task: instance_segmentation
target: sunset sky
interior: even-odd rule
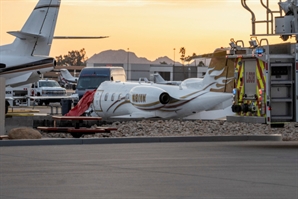
[[[227,47],[231,38],[238,40],[244,40],[246,47],[250,38],[251,30],[251,14],[243,8],[240,0],[62,0],[55,32],[55,36],[110,36],[106,39],[94,40],[54,40],[51,50],[50,56],[64,55],[73,50],[78,50],[85,48],[88,57],[105,50],[115,50],[122,49],[134,52],[140,57],[145,57],[152,61],[159,57],[164,56],[174,59],[174,51],[176,61],[180,58],[179,49],[183,46],[186,50],[186,55],[209,53],[214,51],[215,48],[222,47]],[[0,45],[11,43],[15,38],[5,32],[12,31],[20,30],[38,1],[39,0],[0,0]],[[256,12],[257,20],[265,19],[265,12],[258,0],[247,0],[247,2],[252,8]],[[273,42],[282,42],[277,36],[268,38]],[[277,5],[278,0],[273,0],[273,5]]]

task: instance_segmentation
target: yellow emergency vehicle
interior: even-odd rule
[[[251,15],[252,31],[249,43],[249,47],[244,47],[244,42],[240,40],[236,41],[232,39],[230,44],[230,48],[227,52],[226,58],[234,60],[235,64],[235,83],[233,92],[234,96],[234,101],[232,107],[232,111],[237,114],[231,118],[239,121],[258,122],[272,124],[277,123],[298,121],[298,96],[297,98],[298,90],[298,23],[298,0],[284,1],[279,0],[265,1],[261,0],[259,6],[264,12],[266,17],[258,21],[258,16],[251,7],[252,3],[245,0],[241,0],[241,4]],[[269,44],[268,40],[269,36],[279,36],[284,42],[292,37],[296,39],[296,43],[291,43]],[[257,37],[262,38],[259,42]]]
[[[231,40],[231,49],[227,51],[226,59],[233,59],[235,64],[235,82],[233,91],[234,99],[232,107],[232,111],[236,113],[236,121],[242,121],[266,123],[279,122],[288,122],[296,120],[296,90],[297,86],[295,82],[296,65],[295,54],[295,49],[296,45],[288,43],[282,44],[269,45],[265,39],[267,45],[262,46],[260,42],[258,45],[254,39],[249,43],[255,43],[255,47],[245,47],[237,45],[239,42],[243,45],[242,41],[235,42],[234,40]]]

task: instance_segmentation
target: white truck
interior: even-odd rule
[[[36,98],[36,103],[37,101],[38,105],[43,105],[43,102],[45,105],[49,105],[49,103],[54,102],[60,102],[62,98],[63,98],[67,95],[66,93],[66,89],[61,87],[58,83],[58,82],[54,80],[42,79],[44,80],[40,80],[37,82],[32,84],[32,87],[30,92],[31,94],[31,96],[36,96],[41,98]]]

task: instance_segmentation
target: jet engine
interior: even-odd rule
[[[0,68],[6,68],[6,64],[2,63],[0,63]]]
[[[171,99],[171,97],[166,91],[162,89],[157,87],[143,86],[139,86],[132,88],[129,94],[131,104],[135,106],[137,108],[144,110],[154,110],[162,107],[169,103]]]

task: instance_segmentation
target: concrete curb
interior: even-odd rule
[[[55,138],[51,139],[29,140],[0,140],[0,147],[9,146],[27,146],[50,145],[69,145],[92,144],[107,144],[130,143],[154,143],[161,142],[159,143],[174,142],[219,142],[242,141],[282,141],[282,136],[279,134],[273,134],[269,135],[250,135],[228,136],[197,136],[175,137],[140,137],[118,138],[83,138],[79,139],[71,138]]]

